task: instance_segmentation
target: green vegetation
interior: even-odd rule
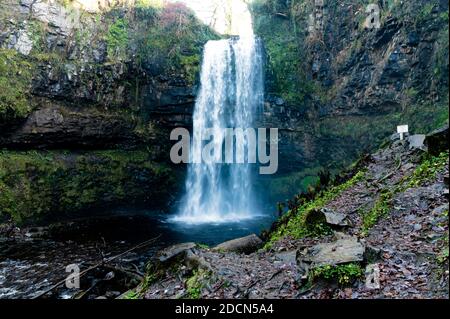
[[[129,39],[128,34],[128,23],[124,18],[119,18],[113,23],[109,27],[108,33],[106,39],[107,43],[108,55],[110,58],[121,57],[127,53],[126,49],[127,49]]]
[[[295,238],[301,238],[311,236],[318,236],[329,233],[330,229],[323,223],[316,221],[311,224],[311,221],[316,219],[310,215],[324,207],[327,203],[334,199],[344,191],[363,179],[365,174],[364,172],[359,172],[346,182],[340,185],[332,187],[319,193],[314,199],[305,203],[296,209],[292,209],[285,215],[281,219],[277,229],[270,235],[270,239],[265,246],[266,250],[271,247],[273,243],[287,236]]]
[[[396,192],[397,194],[397,189],[392,190],[383,190],[379,198],[375,203],[374,207],[368,212],[362,212],[363,218],[362,230],[361,235],[363,236],[367,236],[368,231],[377,223],[380,218],[388,216],[391,208],[391,202],[393,197]]]
[[[441,245],[440,243],[441,249],[441,250],[437,257],[437,259],[438,263],[443,264],[449,261],[449,234],[448,230],[447,230],[444,235],[441,239]],[[442,227],[448,226],[448,210],[447,210],[442,213],[442,217],[446,218],[446,222],[442,223]]]
[[[366,236],[371,228],[377,223],[379,219],[388,216],[391,209],[392,201],[395,195],[406,190],[406,189],[416,187],[422,186],[435,178],[437,173],[442,170],[448,163],[449,152],[444,152],[435,157],[426,155],[421,164],[416,168],[412,174],[403,178],[398,185],[388,189],[383,189],[378,199],[370,211],[366,212],[361,212],[363,220],[361,236]]]
[[[15,222],[20,223],[39,220],[51,213],[67,213],[74,212],[100,205],[125,201],[141,201],[152,200],[156,203],[168,195],[173,183],[171,171],[163,165],[153,163],[150,159],[149,153],[144,151],[99,151],[82,154],[72,154],[61,152],[19,152],[1,151],[0,156],[0,216],[12,218]],[[160,185],[156,191],[152,185]]]
[[[445,236],[441,239],[441,245],[442,247],[440,252],[437,257],[437,260],[439,264],[443,264],[449,261],[449,236],[448,231]],[[447,214],[448,216],[448,211]]]
[[[146,275],[144,278],[142,285],[142,287],[138,293],[139,296],[141,293],[141,292],[145,291],[149,288],[151,284],[157,281],[160,276],[160,273],[158,272],[152,271],[150,266],[150,269],[147,269]]]
[[[315,83],[309,79],[306,73],[305,58],[304,40],[297,31],[297,24],[302,24],[302,27],[307,27],[305,21],[299,21],[306,6],[306,1],[300,0],[290,1],[291,5],[287,6],[284,1],[270,0],[262,0],[252,3],[252,8],[255,18],[254,27],[257,34],[263,38],[268,57],[268,67],[269,77],[273,79],[268,89],[270,93],[278,95],[282,97],[290,104],[297,105],[301,104],[305,97],[312,94],[317,89]]]
[[[307,192],[311,185],[315,185],[318,181],[317,173],[319,173],[319,168],[315,169],[311,169],[305,168],[300,172],[296,172],[289,174],[285,176],[275,177],[265,180],[258,181],[260,187],[269,190],[270,198],[267,200],[271,202],[276,202],[282,200],[286,200],[293,197],[299,192]]]
[[[439,5],[438,1],[429,1],[431,2],[423,6],[417,14],[415,22],[416,22],[416,25],[418,25],[431,18],[432,18],[432,14],[433,8],[437,5]]]
[[[334,265],[327,265],[314,268],[310,270],[308,279],[310,283],[314,282],[318,279],[323,279],[329,281],[336,281],[339,285],[344,286],[350,284],[355,280],[361,278],[364,274],[364,272],[360,265],[356,263],[348,263],[350,264]]]
[[[28,115],[31,110],[27,97],[31,83],[31,77],[33,70],[32,64],[24,60],[16,51],[7,49],[0,49],[0,126],[4,123],[24,118]]]
[[[201,291],[204,286],[204,283],[206,279],[210,276],[209,272],[200,268],[198,269],[193,271],[193,273],[191,277],[187,279],[186,284],[187,291],[186,293],[188,298],[191,299],[200,299],[201,297]]]
[[[135,5],[140,8],[159,8],[159,9],[163,8],[164,4],[164,0],[136,0]]]
[[[184,5],[180,3],[169,3],[162,7],[153,5],[151,0],[148,5],[143,2],[140,7],[136,8],[136,14],[141,20],[134,26],[140,29],[135,32],[135,36],[132,40],[137,49],[137,59],[138,63],[151,63],[159,66],[167,72],[172,73],[182,70],[188,83],[193,84],[200,69],[202,48],[208,40],[220,38],[209,27],[205,25],[196,18],[194,13]],[[151,24],[151,28],[147,28],[147,24]],[[142,32],[143,28],[147,32]]]
[[[134,300],[139,298],[140,294],[137,292],[133,290],[129,291],[124,297],[124,299],[130,300]]]
[[[427,156],[418,167],[414,170],[413,174],[409,177],[407,183],[406,188],[409,188],[421,186],[425,183],[430,181],[435,178],[437,173],[443,170],[448,164],[449,152],[442,152],[439,156],[433,157],[435,156]]]
[[[62,5],[67,8],[68,7],[75,1],[73,0],[57,0],[57,2],[58,2]]]
[[[290,210],[281,218],[277,228],[270,234],[270,238],[265,247],[266,249],[271,247],[273,243],[284,237],[289,236],[295,238],[300,238],[327,234],[330,230],[320,218],[319,212],[327,203],[335,198],[342,192],[363,179],[364,173],[360,172],[351,179],[345,183],[327,190],[323,191],[312,200],[305,203],[299,207]],[[410,176],[406,176],[399,184],[387,189],[383,189],[375,203],[369,211],[361,211],[362,219],[362,226],[361,235],[366,236],[369,230],[382,218],[388,216],[391,209],[392,200],[396,194],[409,188],[421,186],[435,178],[437,173],[443,169],[447,165],[449,153],[445,152],[435,157],[426,154],[421,163]]]
[[[165,4],[159,0],[139,0],[136,7],[131,10],[120,6],[114,8],[95,17],[91,15],[81,15],[82,28],[75,29],[67,39],[67,46],[58,50],[48,47],[48,25],[37,20],[30,20],[26,29],[33,43],[33,47],[28,57],[9,49],[0,49],[0,125],[25,118],[31,111],[30,103],[28,99],[32,78],[39,65],[49,65],[53,77],[64,76],[70,67],[73,72],[80,74],[81,84],[100,91],[102,83],[99,74],[106,78],[114,78],[114,70],[109,64],[132,59],[141,67],[142,71],[148,72],[149,65],[159,73],[165,72],[168,76],[174,73],[184,76],[188,84],[193,84],[200,69],[202,47],[205,42],[219,37],[208,27],[200,22],[188,8],[180,4]],[[87,64],[81,59],[67,60],[72,51],[69,47],[75,46],[82,51],[88,52],[93,43],[96,47],[100,41],[105,41],[109,60],[107,65],[92,63]],[[129,81],[124,81],[125,88],[138,91],[138,84],[134,87]],[[70,0],[60,0],[63,5],[70,6]],[[101,101],[102,97],[99,93],[96,98]],[[79,72],[84,69],[94,72]]]

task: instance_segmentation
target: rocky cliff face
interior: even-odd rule
[[[4,53],[13,51],[16,59],[27,61],[32,74],[26,79],[27,101],[31,107],[25,114],[15,114],[13,109],[7,119],[0,124],[4,133],[0,139],[0,145],[11,147],[58,147],[70,145],[77,147],[110,147],[114,144],[140,144],[139,129],[148,125],[150,118],[154,123],[187,124],[186,116],[192,112],[195,77],[199,67],[202,44],[210,37],[214,36],[207,28],[202,26],[185,7],[175,5],[165,8],[117,6],[93,13],[55,0],[2,1],[1,13],[9,15],[0,21],[0,46]],[[179,30],[172,30],[174,19],[182,18]],[[171,31],[177,34],[164,34]]]
[[[347,165],[363,151],[373,149],[385,138],[394,133],[398,124],[409,124],[411,131],[425,133],[448,121],[448,1],[375,1],[370,8],[368,1],[259,0],[254,3],[253,10],[256,31],[264,40],[267,52],[267,82],[266,125],[281,128],[280,162],[282,178],[280,184],[308,182],[320,166],[332,170]],[[288,177],[289,173],[300,169],[303,173]]]
[[[95,205],[117,204],[121,202],[152,203],[168,201],[177,187],[171,170],[152,169],[169,160],[167,130],[174,126],[190,126],[194,100],[195,86],[203,44],[209,39],[217,37],[210,29],[202,24],[187,7],[177,4],[169,4],[162,7],[143,1],[116,1],[114,6],[102,1],[101,6],[86,7],[83,1],[37,0],[5,0],[0,3],[0,148],[6,149],[0,154],[0,218],[11,216],[18,220],[30,219],[51,212],[59,212],[88,209]],[[77,205],[64,205],[64,199],[72,193],[87,194],[88,200],[80,199]],[[31,202],[40,197],[47,198],[45,207],[34,210]],[[55,159],[54,169],[41,161],[41,157]],[[97,151],[114,149],[112,159]],[[17,158],[22,162],[16,169],[10,165],[10,161]],[[71,189],[68,195],[64,190],[64,180]],[[106,182],[97,184],[104,176]]]

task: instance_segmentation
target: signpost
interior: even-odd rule
[[[404,140],[404,134],[407,133],[408,133],[408,125],[399,125],[401,126],[397,126],[397,131],[400,135],[400,140]]]

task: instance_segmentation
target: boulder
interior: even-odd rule
[[[314,228],[316,225],[325,223],[331,226],[335,226],[342,227],[350,226],[350,223],[348,219],[346,214],[340,213],[327,208],[324,208],[320,210],[312,210],[307,213],[305,217],[305,221],[306,227],[310,228]]]
[[[427,149],[426,145],[424,143],[426,136],[422,134],[416,134],[408,137],[407,140],[409,145],[409,149],[418,149],[426,151]]]
[[[330,243],[321,243],[314,246],[298,252],[297,261],[300,265],[314,267],[329,265],[336,265],[354,262],[362,262],[364,258],[365,249],[364,245],[360,243],[356,237],[347,237],[349,238],[340,239]]]
[[[281,106],[285,104],[285,102],[282,98],[278,97],[275,99],[275,103],[277,106]]]
[[[447,125],[427,135],[424,142],[425,146],[428,148],[428,152],[433,155],[438,155],[442,152],[449,149],[449,145],[448,141],[449,137],[449,126],[447,123]]]
[[[159,262],[164,263],[168,262],[177,258],[178,257],[182,256],[184,257],[188,251],[189,251],[197,246],[196,244],[192,242],[187,242],[189,243],[184,243],[178,244],[168,247],[164,249],[158,253],[158,258]]]
[[[350,224],[348,220],[347,215],[342,213],[336,212],[332,210],[325,208],[321,210],[324,215],[325,215],[326,221],[327,224],[335,226],[339,226],[343,227],[351,225]]]
[[[233,252],[249,254],[257,250],[263,243],[263,242],[257,235],[253,234],[248,236],[231,240],[220,244],[213,248],[213,250],[218,251]]]
[[[400,140],[400,133],[394,133],[390,136],[390,140],[393,142],[397,140]],[[407,131],[405,134],[404,132],[404,137],[408,137],[410,135]]]
[[[296,250],[292,250],[290,251],[286,251],[280,252],[275,255],[276,260],[286,264],[296,264],[296,258],[297,252]]]

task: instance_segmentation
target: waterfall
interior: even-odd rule
[[[186,183],[186,192],[181,202],[179,214],[173,219],[187,223],[230,222],[249,218],[255,215],[252,181],[253,170],[249,163],[236,164],[199,163],[201,159],[202,148],[206,143],[202,138],[208,129],[212,129],[215,149],[222,149],[225,142],[224,128],[253,128],[256,114],[262,112],[264,91],[263,84],[263,61],[260,42],[251,32],[247,32],[239,37],[233,37],[226,40],[210,41],[205,45],[201,72],[200,87],[195,106],[193,117],[193,136],[190,155],[191,161],[188,168]]]

